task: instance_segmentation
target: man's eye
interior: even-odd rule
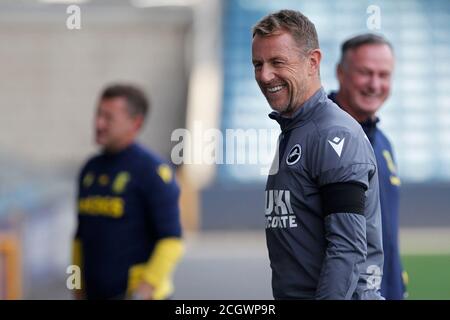
[[[365,76],[371,75],[369,74],[371,73],[367,70],[359,70],[359,74]]]
[[[273,64],[275,66],[279,66],[283,65],[283,62],[281,61],[274,61]]]

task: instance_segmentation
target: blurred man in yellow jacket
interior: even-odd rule
[[[144,122],[148,109],[148,100],[140,89],[132,86],[119,84],[107,87],[100,96],[95,121],[95,141],[101,148],[101,152],[89,159],[80,172],[78,183],[78,223],[74,242],[73,263],[81,267],[82,279],[82,288],[76,292],[76,298],[97,299],[168,299],[173,293],[172,274],[183,252],[178,202],[179,190],[171,166],[154,153],[137,144],[135,140]]]

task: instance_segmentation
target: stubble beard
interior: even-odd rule
[[[291,90],[290,92],[289,97],[289,101],[284,109],[283,107],[284,111],[280,112],[280,114],[287,117],[291,117],[300,107],[305,101],[306,91],[306,86],[304,83],[299,89],[299,96],[298,102],[295,103],[294,100],[293,95]]]

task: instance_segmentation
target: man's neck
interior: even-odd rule
[[[126,149],[134,143],[134,140],[132,140],[125,143],[120,144],[112,146],[107,146],[103,147],[103,152],[109,154],[116,154]]]
[[[288,113],[282,115],[285,117],[291,118],[304,104],[307,101],[321,88],[321,84],[320,81],[318,82],[316,82],[312,85],[310,87],[305,93],[302,99],[301,100],[302,102],[298,105],[291,111]]]
[[[341,91],[337,91],[336,95],[335,96],[336,101],[339,106],[343,109],[349,113],[350,113],[350,111],[348,107],[348,103],[343,95]]]

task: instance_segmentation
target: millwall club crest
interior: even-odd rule
[[[298,144],[295,145],[295,146],[291,148],[287,157],[286,158],[286,163],[289,165],[293,165],[299,161],[301,157],[301,146]]]

